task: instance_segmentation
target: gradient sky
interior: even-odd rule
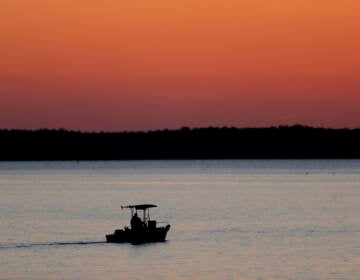
[[[0,128],[60,128],[90,131],[146,130],[167,128],[217,126],[264,126],[299,123],[308,125],[331,127],[360,127],[360,0],[102,0],[0,0]]]

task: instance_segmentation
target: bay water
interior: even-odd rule
[[[0,279],[227,279],[360,279],[360,160],[184,160],[180,161],[122,161],[0,162]],[[140,245],[105,243],[105,235],[129,224],[130,214],[128,210],[121,210],[121,205],[151,203],[160,206],[151,210],[152,219],[171,223],[166,242]]]

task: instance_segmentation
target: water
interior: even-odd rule
[[[360,160],[324,160],[282,161],[241,160],[237,161],[124,161],[102,162],[0,162],[0,279],[221,279],[360,279]],[[154,203],[160,205],[150,213],[158,220],[171,222],[171,226],[166,243],[139,245],[105,243],[105,234],[129,223],[129,213],[125,210],[121,211],[120,206],[130,203]]]

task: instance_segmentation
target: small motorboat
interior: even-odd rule
[[[141,204],[137,205],[133,205],[121,206],[121,209],[127,208],[131,210],[131,226],[129,227],[127,226],[122,229],[116,229],[113,234],[106,235],[107,242],[120,243],[128,242],[133,244],[137,244],[151,242],[164,242],[166,238],[167,233],[170,228],[170,224],[166,223],[159,223],[155,220],[150,220],[150,213],[149,209],[158,206],[151,204]],[[143,212],[142,219],[136,215],[138,210],[142,210]]]

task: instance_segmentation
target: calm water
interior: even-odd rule
[[[360,161],[325,160],[287,161],[246,161],[125,161],[103,162],[58,162],[0,163],[0,279],[6,279],[350,279],[360,279]],[[129,212],[119,209],[122,204],[145,203],[156,203],[160,206],[152,211],[152,216],[158,220],[171,222],[172,227],[168,234],[168,242],[136,246],[128,244],[104,244],[104,235],[129,222]]]

